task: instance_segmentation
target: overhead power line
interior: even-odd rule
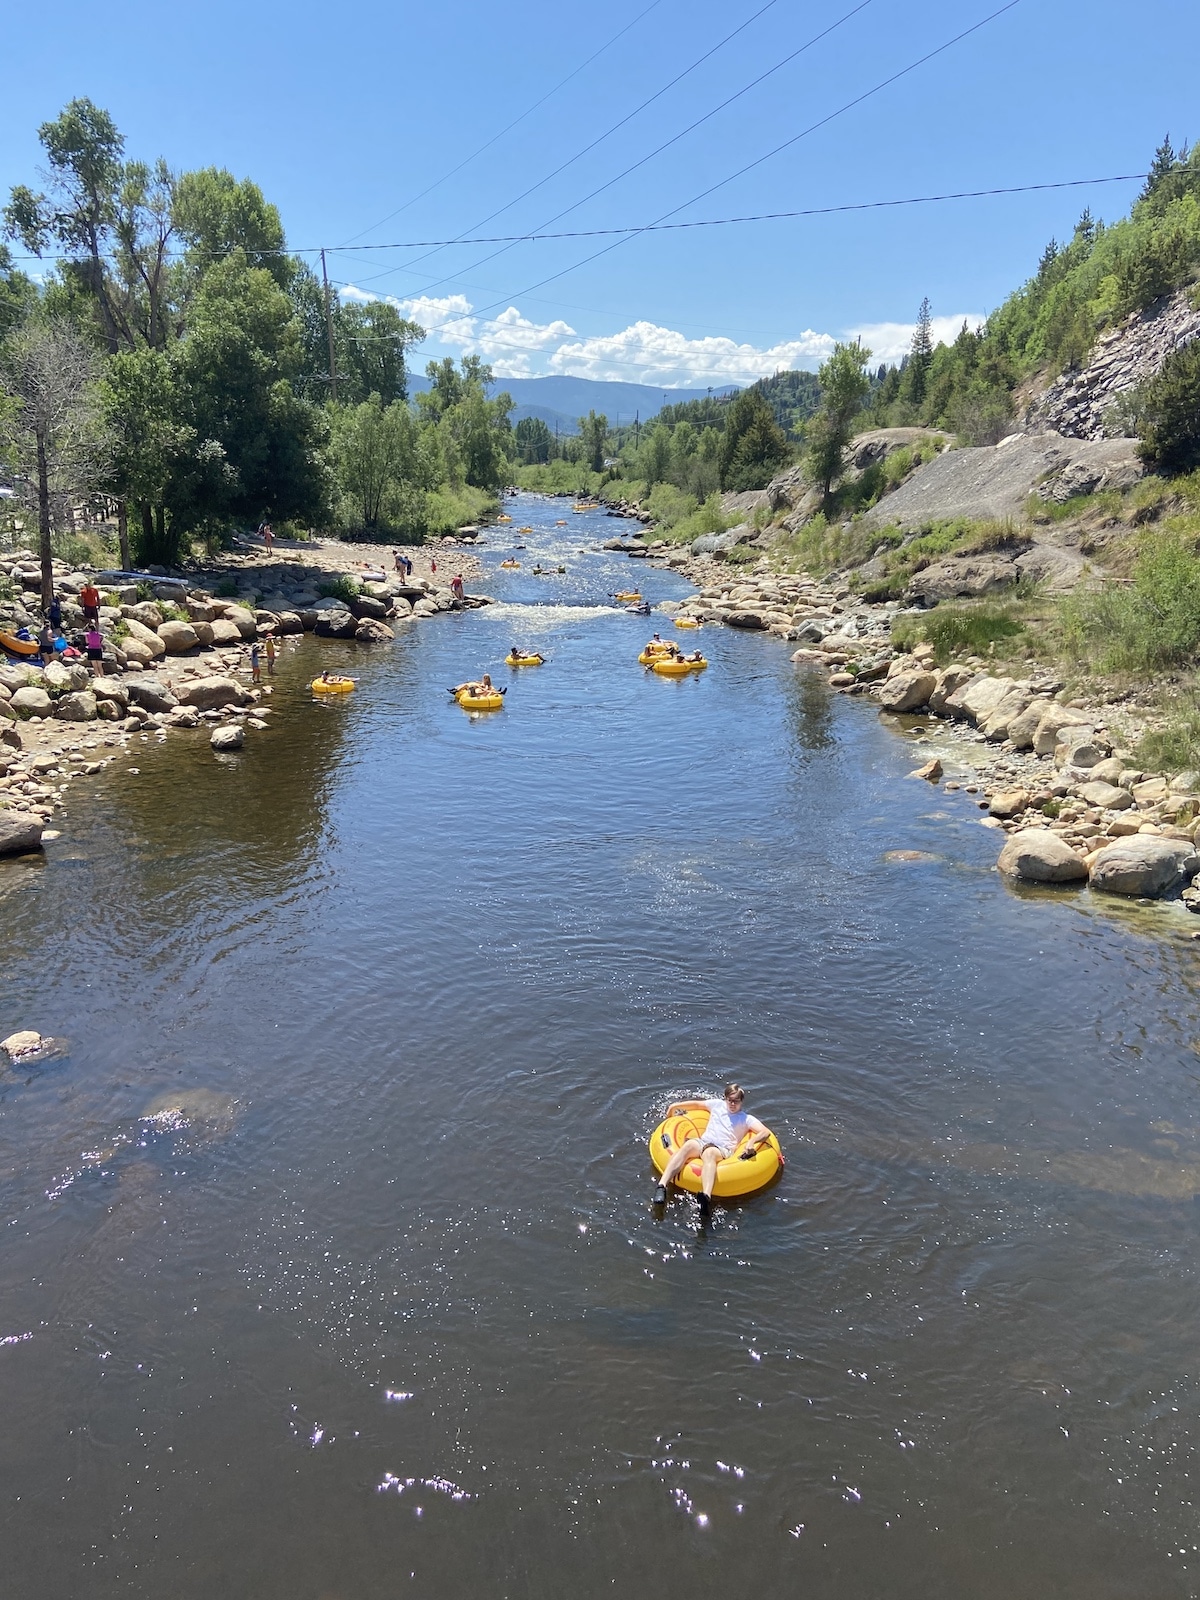
[[[616,175],[557,213],[533,231],[540,233],[624,179],[707,122],[815,46],[872,4],[875,0],[860,0],[851,9],[724,100]],[[515,247],[515,242],[505,242],[502,248],[473,263],[461,271],[473,271]],[[433,288],[452,280],[445,278],[426,287]]]
[[[652,227],[661,225],[679,213],[776,156],[902,79],[1015,8],[1022,0],[1006,0],[1005,4],[935,48],[852,99],[769,151],[661,215],[645,228],[619,238],[590,255],[494,303],[498,305],[543,287],[609,253]],[[493,308],[493,304],[482,308],[485,312]]]
[[[767,0],[753,14],[648,97],[582,148],[517,196],[462,232],[464,236],[511,209],[593,150],[687,77],[780,2],[780,0]],[[463,242],[458,238],[450,243]]]
[[[451,169],[380,221],[352,237],[351,244],[399,215],[454,176],[507,135],[514,128],[531,115],[608,50],[661,4],[664,0],[653,0],[650,4],[589,57],[557,83],[523,112]]]

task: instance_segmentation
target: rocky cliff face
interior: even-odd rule
[[[1084,368],[1062,375],[1028,408],[1023,422],[1027,431],[1037,433],[1053,431],[1067,438],[1096,441],[1119,434],[1121,429],[1111,414],[1116,401],[1155,375],[1169,354],[1200,335],[1200,311],[1192,307],[1190,290],[1182,290],[1161,299],[1099,338]]]

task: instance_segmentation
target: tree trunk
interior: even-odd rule
[[[123,499],[118,502],[117,516],[118,520],[119,558],[123,572],[131,570],[131,561],[129,548],[127,503]]]
[[[159,564],[170,565],[168,557],[167,543],[165,529],[165,507],[161,504],[155,507],[155,521],[156,537],[155,541],[156,555],[156,560]]]
[[[41,571],[41,601],[44,613],[48,613],[53,597],[53,560],[51,538],[50,502],[47,459],[44,433],[39,429],[37,436],[39,547]]]

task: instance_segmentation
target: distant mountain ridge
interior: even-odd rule
[[[644,424],[664,406],[713,395],[720,396],[736,393],[741,385],[729,384],[717,387],[676,389],[632,383],[588,379],[565,375],[532,378],[497,378],[491,387],[492,395],[507,390],[516,404],[511,418],[515,422],[529,416],[539,417],[562,435],[578,432],[578,419],[592,410],[607,416],[610,427],[632,424],[637,417]],[[413,394],[428,388],[428,381],[412,377]]]

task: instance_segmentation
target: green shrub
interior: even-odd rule
[[[1142,536],[1132,579],[1128,584],[1110,583],[1095,591],[1078,592],[1063,601],[1062,618],[1066,648],[1073,657],[1101,671],[1134,672],[1159,669],[1187,662],[1200,646],[1200,565],[1194,537],[1186,532],[1170,529]]]
[[[218,598],[234,598],[238,593],[238,585],[235,579],[229,578],[223,578],[217,582],[215,593]]]
[[[317,586],[318,592],[322,597],[339,599],[348,604],[359,596],[359,586],[357,580],[347,573],[341,573],[330,579],[322,580]]]
[[[154,584],[146,580],[139,580],[136,586],[137,599],[139,602],[154,601]]]
[[[1120,516],[1123,510],[1122,495],[1117,491],[1113,490],[1092,494],[1075,495],[1062,503],[1045,499],[1035,493],[1028,497],[1025,507],[1025,515],[1030,521],[1044,523],[1057,523],[1073,519],[1092,512],[1100,512],[1113,516]]]
[[[655,531],[656,537],[666,538],[679,543],[691,543],[694,539],[707,535],[724,533],[741,521],[739,517],[722,513],[719,496],[715,493],[668,529],[660,525]]]
[[[456,490],[443,484],[439,489],[426,495],[425,513],[428,536],[454,535],[460,527],[478,524],[500,508],[496,493],[466,485]]]
[[[1025,627],[1010,607],[984,603],[972,606],[939,605],[925,616],[898,618],[892,629],[893,642],[901,648],[909,648],[922,639],[933,645],[937,661],[942,665],[957,656],[986,654],[993,644],[1012,639],[1025,632]]]

